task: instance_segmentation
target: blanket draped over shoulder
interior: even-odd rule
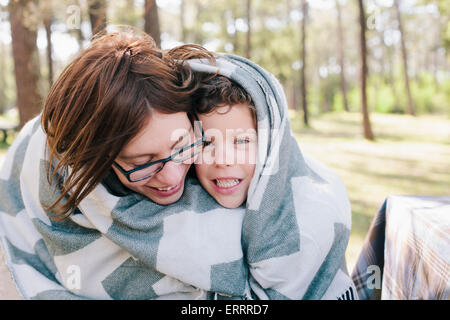
[[[69,218],[58,222],[50,218],[54,213],[44,210],[42,205],[49,205],[59,196],[58,187],[65,175],[56,176],[51,182],[47,180],[47,158],[46,137],[40,125],[40,117],[33,119],[24,126],[7,153],[0,175],[0,237],[9,269],[21,296],[26,299],[313,299],[338,299],[355,292],[346,271],[344,255],[350,228],[350,210],[346,191],[339,179],[324,166],[302,155],[289,128],[287,106],[282,89],[274,77],[253,63],[238,57],[222,55],[214,67],[203,61],[191,62],[192,67],[198,71],[220,73],[238,82],[251,94],[257,108],[259,150],[257,167],[250,187],[247,205],[235,209],[225,209],[206,193],[194,176],[185,180],[185,190],[180,200],[168,206],[158,205],[141,195],[124,189],[113,172],[87,196]]]

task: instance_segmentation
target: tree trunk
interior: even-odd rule
[[[52,21],[51,14],[47,13],[44,18],[43,21],[46,33],[47,43],[47,48],[46,52],[47,56],[48,74],[49,89],[51,87],[53,83],[53,75],[54,77],[53,70],[52,48],[51,33],[52,35],[51,28]]]
[[[407,51],[404,38],[404,31],[403,29],[399,5],[399,0],[394,0],[394,5],[397,17],[398,23],[398,28],[400,33],[401,45],[401,49],[403,61],[405,87],[407,94],[407,113],[411,115],[415,114],[414,108],[414,104],[412,98],[410,88],[408,72],[408,66]]]
[[[6,66],[5,61],[6,57],[5,46],[3,42],[0,42],[0,114],[3,114],[6,110],[7,105],[6,96],[6,89],[7,91],[6,84],[5,75],[7,74],[6,71]]]
[[[366,20],[364,8],[363,0],[358,0],[359,4],[359,10],[360,34],[360,44],[361,66],[361,91],[362,109],[363,121],[364,137],[369,140],[374,140],[374,138],[371,127],[368,109],[367,102],[367,92],[366,87],[368,70],[367,65],[367,58],[366,35]]]
[[[184,43],[186,43],[187,33],[185,19],[185,4],[186,6],[185,0],[181,0],[180,5],[180,25],[181,37],[181,41]]]
[[[41,97],[38,84],[40,76],[40,71],[38,50],[36,45],[37,33],[37,25],[32,25],[28,17],[32,16],[37,9],[36,1],[30,0],[19,0],[17,1],[10,1],[9,6],[9,12],[11,28],[12,46],[17,93],[17,106],[19,113],[20,121],[19,126],[21,127],[28,121],[40,113],[41,109]]]
[[[302,0],[302,9],[303,17],[301,23],[301,56],[302,66],[300,70],[301,94],[302,92],[302,106],[304,118],[304,124],[309,127],[309,116],[307,102],[306,78],[306,61],[307,57],[306,46],[306,25],[308,13],[308,4],[306,0]]]
[[[233,37],[233,51],[235,54],[239,54],[240,50],[239,41],[239,36],[238,31],[236,27],[236,21],[238,17],[238,14],[236,6],[233,6],[232,9],[232,17],[235,31]]]
[[[82,50],[83,48],[83,42],[85,39],[82,30],[81,31],[81,26],[83,22],[83,17],[81,13],[81,9],[80,9],[79,20],[79,24],[76,29],[72,29],[71,31],[75,34],[76,39],[79,46],[79,50]],[[77,0],[78,7],[81,8],[81,5],[80,0]]]
[[[395,49],[392,44],[392,47],[385,46],[385,48],[387,53],[388,69],[389,67],[388,73],[389,83],[391,87],[392,93],[394,97],[394,107],[393,112],[396,113],[401,113],[400,106],[395,84],[394,69],[393,52]]]
[[[437,23],[437,30],[434,37],[435,37],[434,46],[433,45],[432,72],[434,81],[436,89],[439,90],[440,86],[438,77],[437,72],[438,74],[438,64],[439,66],[438,59],[438,48],[441,47],[441,34],[442,32],[441,27],[441,23]]]
[[[251,0],[246,0],[246,19],[247,25],[246,44],[245,54],[246,58],[250,59],[251,55]]]
[[[349,111],[347,95],[347,89],[345,71],[344,50],[345,46],[344,41],[344,35],[342,23],[342,12],[341,7],[338,0],[336,0],[337,15],[338,21],[338,35],[339,57],[340,71],[341,85],[341,89],[343,97],[343,102],[345,111]]]
[[[97,34],[106,34],[106,10],[107,6],[105,0],[88,0],[89,8],[89,16],[91,24],[92,34],[93,36]]]
[[[156,2],[156,0],[146,0],[145,3],[144,19],[145,23],[144,27],[144,31],[151,36],[154,40],[158,48],[162,47],[161,46],[160,30],[159,26],[158,9]]]
[[[298,92],[297,88],[296,77],[292,77],[291,84],[291,109],[297,110],[298,102]]]

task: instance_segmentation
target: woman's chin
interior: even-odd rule
[[[181,198],[182,195],[184,190],[184,183],[182,183],[182,185],[178,187],[179,190],[172,194],[166,196],[166,195],[162,194],[153,188],[144,186],[142,191],[140,191],[140,193],[146,196],[151,200],[156,203],[162,205],[169,205],[177,201]]]

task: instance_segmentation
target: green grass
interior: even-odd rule
[[[450,119],[446,116],[427,116],[413,117],[405,115],[372,114],[371,119],[376,141],[372,143],[362,138],[361,117],[360,113],[329,113],[312,119],[310,128],[303,127],[301,115],[291,112],[291,126],[302,150],[330,167],[341,177],[347,188],[352,207],[352,230],[347,255],[348,266],[351,271],[362,248],[362,245],[372,219],[387,196],[395,194],[436,196],[441,195],[450,195]],[[0,167],[8,146],[0,143]]]
[[[312,119],[309,129],[303,126],[301,116],[291,110],[291,125],[302,151],[325,163],[337,173],[346,185],[352,207],[352,228],[349,246],[346,254],[349,270],[352,270],[360,252],[371,221],[387,196],[395,194],[436,196],[441,195],[450,195],[450,119],[446,116],[427,116],[413,117],[405,115],[371,114],[372,128],[376,137],[374,143],[363,139],[361,122],[362,116],[358,113],[331,113]]]

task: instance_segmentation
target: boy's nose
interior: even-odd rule
[[[216,166],[229,166],[234,164],[235,160],[235,152],[234,148],[227,145],[220,145],[222,146],[217,146],[215,149],[214,162]]]

